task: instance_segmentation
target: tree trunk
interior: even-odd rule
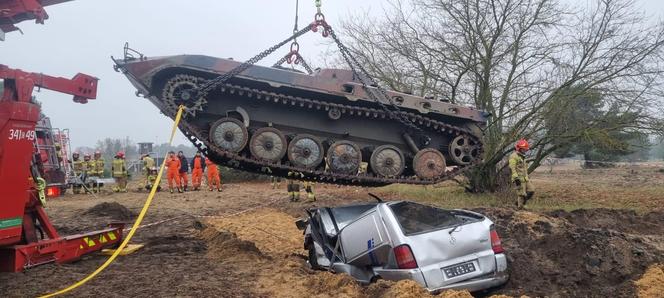
[[[466,177],[468,178],[469,184],[466,188],[470,193],[500,192],[508,190],[510,186],[510,175],[508,167],[502,167],[495,163],[484,163],[479,165],[474,169],[467,172]]]

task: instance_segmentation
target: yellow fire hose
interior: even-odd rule
[[[57,296],[66,293],[79,287],[89,281],[104,270],[106,268],[113,262],[127,245],[140,225],[149,208],[149,207],[156,192],[158,184],[156,182],[152,187],[148,197],[147,198],[138,217],[134,223],[131,229],[120,245],[104,264],[103,264],[88,276],[68,287],[53,293],[40,296],[40,298]],[[181,105],[178,110],[175,118],[172,130],[168,144],[170,145],[172,142],[182,115],[184,108],[185,107]],[[161,181],[162,174],[165,167],[166,157],[160,167],[156,181]]]

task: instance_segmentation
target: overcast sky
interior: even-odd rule
[[[24,70],[71,78],[77,71],[99,77],[98,98],[84,105],[73,103],[70,96],[44,90],[35,94],[55,127],[71,129],[72,147],[93,146],[98,139],[130,137],[134,142],[166,142],[172,121],[146,100],[134,96],[135,90],[122,74],[113,71],[110,56],[121,57],[124,42],[128,41],[131,47],[151,56],[185,54],[201,54],[245,60],[288,36],[292,31],[295,0],[268,1],[264,0],[225,1],[219,0],[115,0],[111,1],[78,0],[45,8],[50,16],[45,25],[36,25],[32,21],[18,24],[25,34],[14,32],[6,34],[6,41],[0,43],[0,63]],[[323,10],[328,21],[333,27],[355,10],[361,9],[380,14],[382,0],[323,0]],[[312,58],[314,68],[319,53],[325,49],[320,34],[309,34],[300,40],[301,51],[305,57]],[[311,21],[315,10],[312,0],[300,0],[300,28]],[[664,11],[664,0],[638,0],[639,5],[649,13],[661,16]],[[285,47],[279,54],[268,58],[259,64],[270,65],[286,52]],[[180,134],[175,144],[188,143]]]

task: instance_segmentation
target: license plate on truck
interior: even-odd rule
[[[466,262],[468,263],[463,263],[450,266],[443,268],[442,269],[442,270],[447,278],[451,278],[467,274],[468,273],[474,272],[476,271],[476,267],[473,262]]]

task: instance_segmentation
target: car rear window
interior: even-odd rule
[[[451,226],[460,222],[462,222],[449,211],[433,207],[410,202],[400,202],[395,204],[389,205],[400,224],[405,235],[415,234],[439,229]]]

